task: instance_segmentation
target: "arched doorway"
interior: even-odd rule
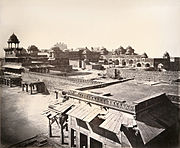
[[[141,64],[139,63],[137,63],[137,67],[141,67]]]
[[[129,60],[129,65],[132,65],[133,64],[133,60]]]
[[[125,60],[122,60],[122,65],[125,66],[126,66],[126,64]]]
[[[114,61],[115,65],[119,65],[119,60],[117,59]]]
[[[150,67],[150,65],[151,64],[147,63],[146,62],[145,67]]]
[[[161,63],[159,63],[157,67],[159,68],[157,69],[163,69],[164,67],[165,66]]]

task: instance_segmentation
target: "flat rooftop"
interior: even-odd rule
[[[102,95],[105,94],[109,94],[107,93],[111,94],[107,96],[107,97],[118,100],[123,100],[130,103],[137,100],[147,97],[149,97],[155,94],[160,93],[164,93],[168,94],[179,95],[178,92],[180,92],[178,86],[176,85],[172,85],[160,83],[161,84],[152,85],[140,83],[138,81],[134,80],[130,80],[125,82],[119,83],[104,87],[105,88],[99,88],[87,90],[86,91],[96,94]]]

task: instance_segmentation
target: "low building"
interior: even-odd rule
[[[154,88],[147,86],[136,87],[135,84],[128,84],[128,82],[124,82],[124,84],[120,83],[121,84],[111,85],[106,87],[104,86],[91,89],[86,89],[70,90],[63,94],[63,102],[50,105],[44,114],[48,117],[49,123],[49,133],[50,137],[54,137],[52,129],[54,123],[58,123],[60,130],[60,138],[61,144],[67,144],[71,147],[84,148],[102,148],[111,147],[115,148],[122,147],[146,147],[157,146],[161,144],[165,146],[168,142],[172,144],[172,141],[177,143],[178,141],[178,108],[173,104],[171,102],[165,93],[160,93],[154,94]],[[165,139],[170,136],[172,140],[166,141]],[[145,87],[146,87],[147,91],[139,91]],[[127,83],[129,93],[127,94],[126,88]],[[170,134],[175,134],[172,138]],[[126,91],[126,93],[122,92]]]

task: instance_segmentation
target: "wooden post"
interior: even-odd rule
[[[59,117],[60,129],[60,144],[62,144],[62,137],[61,128],[63,128],[63,126],[61,124],[61,119],[62,121],[61,117]]]
[[[52,127],[50,122],[50,118],[49,120],[49,137],[52,137]]]
[[[63,145],[64,143],[64,136],[63,127],[64,129],[63,124],[63,120],[61,116],[61,123],[60,121],[61,129],[61,141]]]

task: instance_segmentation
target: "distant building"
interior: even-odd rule
[[[64,42],[61,42],[57,43],[53,46],[58,47],[60,48],[60,50],[64,50],[67,49],[67,44],[63,43]]]
[[[15,34],[13,33],[10,37],[8,41],[7,40],[8,44],[8,48],[4,48],[5,54],[5,62],[3,66],[4,70],[5,73],[20,74],[23,70],[23,66],[27,66],[28,65],[30,60],[28,54],[24,48],[20,48],[19,45],[20,42]]]
[[[34,45],[30,45],[32,46],[29,46],[27,50],[29,55],[30,61],[31,61],[28,67],[26,67],[30,70],[29,71],[33,72],[48,73],[49,73],[50,70],[53,66],[49,64],[48,59],[49,57],[48,52],[42,52]]]
[[[168,70],[180,70],[179,66],[176,66],[180,64],[178,57],[177,59],[176,57],[173,63],[172,61],[171,63],[169,54],[166,52],[163,57],[164,58],[149,58],[146,53],[144,53],[141,55],[137,54],[134,49],[130,46],[129,45],[126,49],[121,46],[118,49],[114,50],[114,52],[100,57],[101,62],[104,61],[108,62],[108,64],[113,66],[117,65],[124,67],[144,68],[152,68],[156,70],[163,70],[161,69]]]
[[[86,60],[86,62],[98,62],[100,57],[101,53],[97,51],[94,51],[92,47],[91,50],[86,47],[87,48],[82,49],[82,59]]]
[[[16,85],[20,85],[21,81],[21,74],[24,70],[24,68],[23,67],[28,65],[30,61],[28,54],[24,48],[20,48],[19,45],[20,42],[15,34],[13,33],[10,37],[7,42],[8,43],[8,47],[6,48],[4,48],[5,54],[5,59],[3,67],[4,75],[4,76],[3,80],[5,84],[12,86],[13,84]]]
[[[58,47],[53,47],[50,52],[50,55],[48,61],[49,59],[49,64],[53,65],[55,67],[51,69],[64,72],[68,72],[72,71],[72,67],[69,63],[69,60],[68,53],[64,52]]]

